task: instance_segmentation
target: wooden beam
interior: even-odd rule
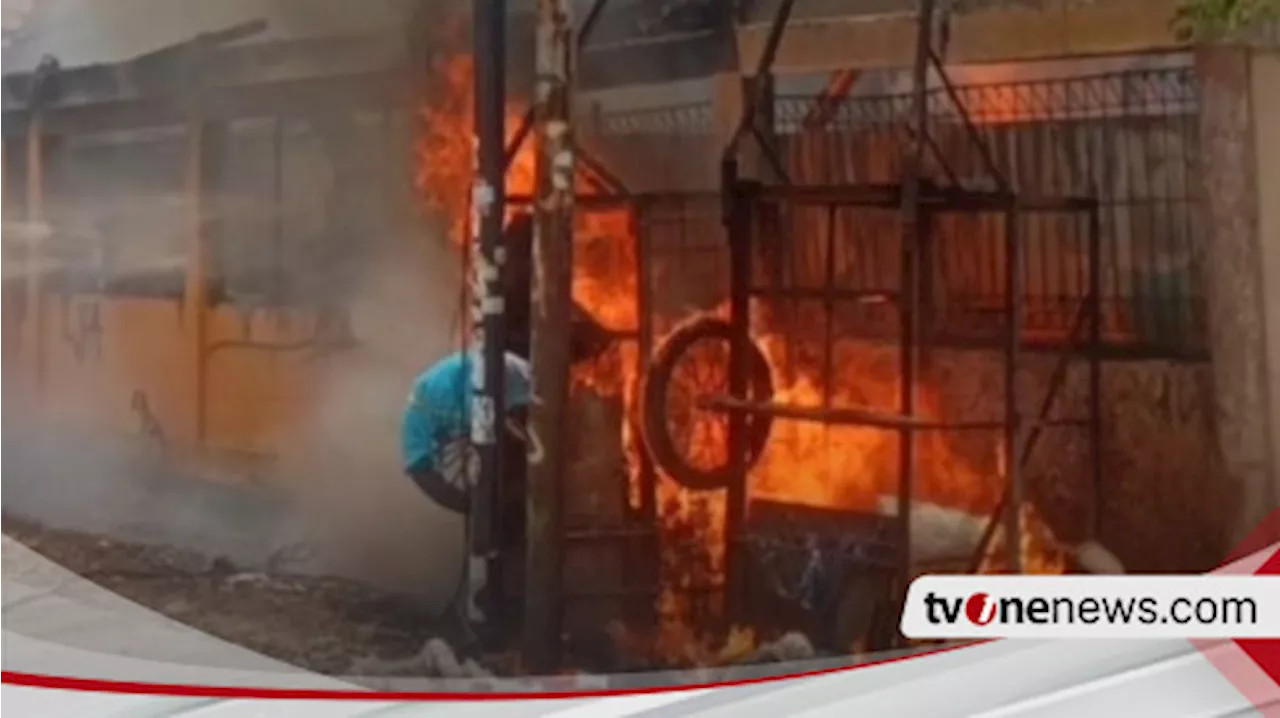
[[[408,69],[402,49],[382,36],[352,36],[344,37],[253,44],[207,51],[201,70],[208,87],[245,86],[292,81],[321,80],[336,77],[388,73],[407,74]],[[189,72],[177,56],[165,50],[164,61],[150,57],[122,63],[93,65],[59,70],[57,94],[46,101],[46,107],[52,111],[65,106],[81,106],[153,98],[162,98],[186,91]],[[3,79],[3,110],[8,111],[25,109],[30,102],[35,72],[6,74]]]
[[[1073,0],[1049,0],[1036,8],[1022,6],[987,8],[954,15],[947,61],[957,63],[976,63],[1104,55],[1182,48],[1186,45],[1176,37],[1170,23],[1179,0],[1111,0],[1083,3]],[[910,66],[915,42],[915,16],[914,12],[867,15],[845,15],[793,21],[783,40],[773,67],[777,74]],[[769,28],[762,23],[740,27],[737,34],[740,62],[744,72],[755,65],[764,50]]]
[[[559,660],[562,601],[562,484],[567,466],[570,351],[572,292],[575,157],[572,124],[573,31],[568,0],[539,0],[537,66],[545,69],[538,79],[536,116],[537,157],[532,314],[532,362],[535,386],[543,402],[531,410],[531,427],[544,446],[540,460],[530,460],[527,502],[527,537],[526,594],[524,610],[525,651],[532,668],[541,673],[554,669]]]
[[[214,87],[204,90],[204,118],[209,121],[226,122],[243,118],[285,117],[304,118],[342,113],[348,114],[361,109],[384,111],[402,102],[407,113],[411,108],[405,90],[408,86],[407,75],[392,71],[275,82],[256,85]],[[128,99],[46,110],[43,116],[44,131],[52,135],[103,132],[182,124],[186,121],[185,101],[179,94]],[[4,112],[3,119],[4,136],[22,136],[30,112],[23,108]]]

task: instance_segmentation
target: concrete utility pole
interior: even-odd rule
[[[477,169],[472,201],[473,215],[471,371],[471,439],[479,454],[480,468],[479,479],[473,488],[470,509],[467,618],[475,624],[487,620],[475,598],[487,582],[497,546],[494,517],[503,470],[498,428],[504,408],[504,355],[505,317],[502,288],[505,179],[505,2],[501,0],[474,0],[473,31],[475,130],[477,149]]]
[[[561,611],[561,494],[565,460],[569,394],[569,366],[575,174],[571,92],[574,40],[569,0],[539,0],[537,21],[535,123],[537,146],[537,172],[532,290],[532,364],[541,405],[532,408],[532,429],[542,439],[542,460],[530,463],[527,500],[527,570],[524,624],[526,654],[531,668],[539,672],[553,670],[559,658]]]

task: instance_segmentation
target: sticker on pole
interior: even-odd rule
[[[495,404],[492,397],[478,395],[473,397],[472,403],[471,432],[473,444],[482,445],[493,445],[496,441],[495,423],[496,419]]]
[[[476,183],[473,189],[472,201],[476,212],[480,217],[487,217],[496,200],[496,194],[492,185],[480,178]]]

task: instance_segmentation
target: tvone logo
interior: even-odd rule
[[[973,623],[980,626],[988,625],[994,620],[997,608],[996,602],[987,593],[973,593],[965,602],[964,609],[966,617]]]

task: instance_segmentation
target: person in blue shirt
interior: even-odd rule
[[[470,382],[473,359],[469,353],[457,352],[436,363],[415,379],[403,417],[402,430],[402,452],[405,472],[428,497],[448,510],[459,513],[467,513],[471,479],[478,470],[478,458],[472,455],[470,440],[471,401],[472,393]],[[535,453],[539,450],[536,440],[513,415],[538,401],[533,391],[531,366],[525,359],[509,352],[505,355],[505,415],[498,420],[519,440]]]

